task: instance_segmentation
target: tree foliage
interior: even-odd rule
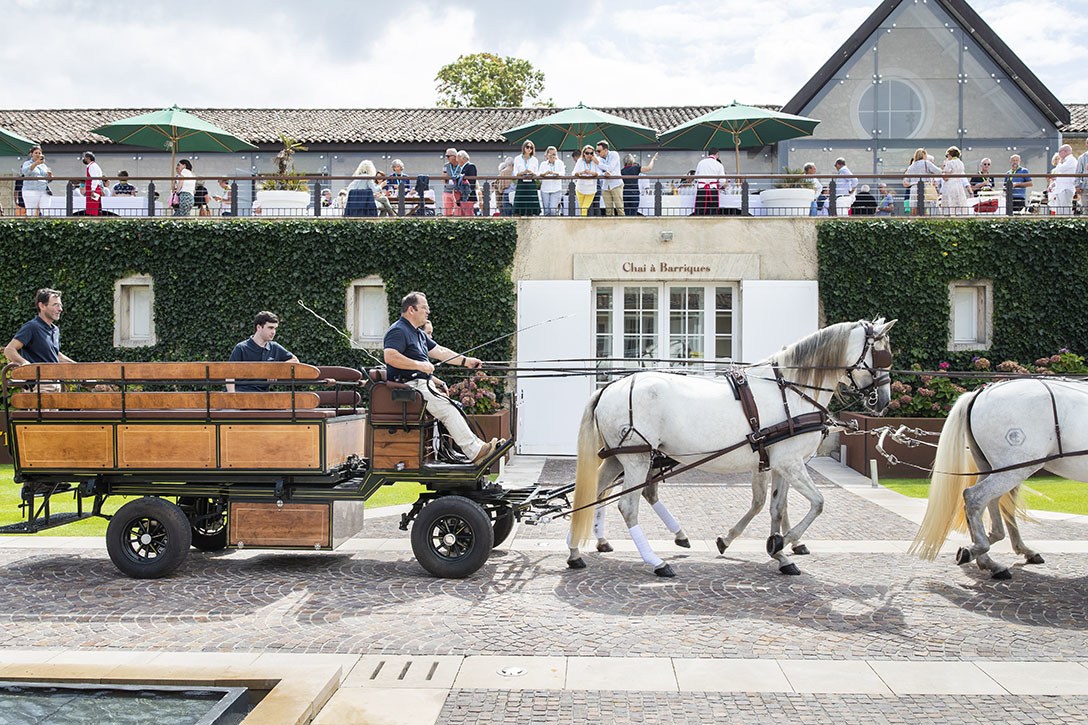
[[[543,73],[535,69],[529,61],[512,57],[503,58],[490,53],[477,53],[461,56],[454,62],[443,66],[438,72],[436,79],[440,106],[456,108],[467,107],[520,107],[525,105],[527,99],[532,100],[534,105],[549,106],[553,105],[550,99],[539,99],[544,90],[545,78]]]

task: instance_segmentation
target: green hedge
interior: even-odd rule
[[[281,317],[279,340],[305,362],[363,367],[374,363],[363,351],[350,349],[345,339],[297,305],[299,298],[336,326],[345,326],[346,289],[351,280],[378,274],[384,281],[390,303],[390,320],[397,318],[399,298],[415,288],[428,294],[437,338],[449,348],[466,349],[515,329],[515,290],[510,274],[516,243],[516,224],[505,221],[397,220],[393,221],[243,220],[0,220],[0,332],[6,342],[33,313],[34,290],[49,286],[63,291],[62,350],[76,360],[225,360],[236,343],[251,334],[254,314],[265,308]],[[154,278],[154,311],[158,345],[139,348],[113,348],[114,282],[138,272]],[[511,337],[476,352],[486,359],[506,359],[510,357]]]
[[[819,223],[818,232],[820,293],[827,323],[880,316],[899,319],[892,335],[897,368],[917,363],[930,369],[942,359],[963,364],[977,353],[947,353],[950,310],[948,284],[954,280],[989,279],[993,281],[993,346],[985,355],[995,363],[1008,358],[1028,362],[1064,347],[1080,353],[1088,352],[1088,221],[1074,218],[992,220],[836,220]]]

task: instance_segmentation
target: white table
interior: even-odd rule
[[[102,209],[118,216],[147,216],[148,201],[146,196],[103,196],[102,201]],[[48,197],[43,213],[49,216],[64,216],[66,212],[66,203],[64,195],[54,195]],[[72,200],[73,213],[85,211],[86,197],[74,193]],[[156,216],[166,215],[166,210],[163,204],[155,201]]]

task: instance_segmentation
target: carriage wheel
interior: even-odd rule
[[[227,536],[226,515],[221,510],[221,499],[202,497],[178,497],[178,504],[187,514],[191,523],[192,541],[192,546],[201,552],[214,552],[223,550],[227,544]]]
[[[515,521],[512,508],[508,506],[500,506],[495,509],[495,517],[493,525],[493,542],[492,546],[496,547],[503,543],[509,536],[513,529]]]
[[[432,575],[444,578],[464,578],[478,570],[486,561],[493,546],[494,536],[491,519],[481,506],[464,497],[451,495],[438,498],[425,505],[413,524],[411,534],[412,549],[417,561]]]
[[[144,497],[124,504],[111,519],[107,528],[106,541],[108,554],[115,565],[121,572],[133,578],[144,579],[158,578],[168,575],[185,561],[192,539],[191,527],[186,516],[178,506],[158,497]]]

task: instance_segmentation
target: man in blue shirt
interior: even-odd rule
[[[1021,157],[1017,154],[1013,154],[1010,158],[1010,170],[1006,175],[1006,179],[1011,181],[1012,188],[1013,210],[1015,212],[1023,210],[1026,205],[1027,193],[1027,189],[1032,186],[1032,181],[1027,169],[1021,165]]]
[[[255,331],[253,335],[235,346],[229,358],[231,362],[299,362],[297,357],[274,340],[279,324],[278,316],[268,311],[260,311],[254,321]],[[249,380],[235,383],[228,383],[226,387],[228,392],[265,392],[269,390],[269,384]]]
[[[24,365],[37,363],[76,362],[60,352],[59,330],[56,324],[63,311],[60,291],[48,288],[44,288],[37,291],[35,299],[38,315],[23,325],[4,349],[4,355],[9,362]]]
[[[438,344],[423,332],[422,328],[428,319],[430,310],[425,294],[411,291],[401,302],[401,316],[386,332],[383,343],[387,380],[405,383],[419,392],[425,400],[428,411],[447,428],[454,441],[464,454],[475,463],[483,461],[506,442],[493,438],[486,443],[473,434],[465,418],[448,397],[437,391],[431,380],[436,366],[429,359],[476,369],[482,366],[481,360],[463,355]]]

